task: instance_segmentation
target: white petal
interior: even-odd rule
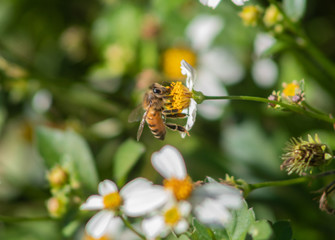
[[[196,118],[197,105],[196,101],[192,98],[190,102],[189,111],[189,116],[187,120],[186,126],[186,130],[190,131],[193,126],[195,122]]]
[[[184,179],[187,175],[185,163],[182,156],[178,150],[170,145],[166,145],[159,151],[152,154],[152,156],[151,161],[153,166],[164,178],[168,179],[174,177],[180,179]]]
[[[141,190],[142,191],[137,191],[133,194],[128,194],[129,197],[124,199],[123,210],[125,214],[131,217],[136,217],[144,215],[156,210],[164,205],[168,201],[169,197],[169,192],[164,189],[163,187],[159,186],[151,186],[150,188],[146,188]]]
[[[211,44],[215,38],[222,30],[224,26],[224,22],[222,18],[220,16],[216,16],[203,14],[201,15],[197,15],[191,22],[187,27],[186,32],[186,34],[191,43],[193,48],[199,51],[202,51],[208,49],[208,48]]]
[[[200,199],[210,198],[214,199],[223,198],[227,198],[232,197],[240,202],[242,198],[240,191],[232,187],[215,182],[211,182],[213,183],[208,183],[204,185],[197,188],[193,193],[194,197],[198,197]]]
[[[243,3],[249,0],[232,0],[232,2],[236,5],[241,6],[245,4]]]
[[[223,206],[227,208],[233,209],[237,209],[241,207],[242,205],[242,197],[238,195],[234,194],[226,194],[221,196],[217,199],[219,203]]]
[[[187,76],[186,81],[186,85],[191,92],[193,90],[194,82],[196,77],[196,73],[192,66],[184,60],[182,60],[181,63],[181,72],[182,74]]]
[[[165,229],[165,225],[164,220],[162,216],[156,216],[142,220],[142,228],[145,235],[148,239],[153,239],[160,235],[164,230]]]
[[[98,187],[98,191],[101,196],[106,195],[110,193],[117,192],[118,190],[117,186],[116,185],[113,181],[109,180],[105,180],[101,182],[100,182]]]
[[[183,201],[179,202],[178,206],[179,212],[180,212],[182,216],[186,217],[190,214],[191,210],[192,207],[190,203],[186,201]]]
[[[186,232],[189,226],[188,222],[184,219],[180,220],[174,228],[174,232],[177,234],[180,234]]]
[[[106,230],[107,231],[107,235],[111,238],[108,239],[113,239],[121,234],[124,230],[124,224],[120,218],[116,217],[115,217],[110,220]]]
[[[103,236],[107,231],[107,228],[110,222],[114,217],[114,216],[113,212],[109,211],[100,211],[92,217],[89,221],[86,226],[86,230],[88,234],[95,238],[99,238]]]
[[[219,225],[223,226],[224,224],[228,222],[231,216],[227,209],[224,208],[217,203],[217,201],[210,199],[206,199],[200,204],[196,206],[195,207],[194,211],[196,216],[202,223],[212,225]]]
[[[102,197],[98,195],[92,195],[87,199],[85,203],[83,203],[80,207],[81,210],[99,210],[104,208],[103,201]]]
[[[200,0],[201,3],[206,6],[210,7],[214,8],[213,9],[217,7],[217,6],[220,2],[222,0]]]
[[[144,178],[136,178],[125,185],[120,191],[121,196],[124,198],[128,198],[128,195],[131,194],[132,194],[138,191],[143,191],[140,189],[144,189],[152,186],[152,182]]]

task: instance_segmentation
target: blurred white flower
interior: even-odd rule
[[[200,0],[200,1],[203,5],[213,8],[214,10],[217,6],[221,1],[222,0]],[[243,3],[249,0],[232,0],[232,2],[236,5],[241,6],[245,4]]]
[[[117,216],[117,212],[121,210],[128,216],[135,217],[144,215],[162,206],[167,200],[169,196],[162,187],[153,185],[151,182],[143,178],[137,178],[127,184],[119,192],[115,183],[109,180],[105,180],[99,183],[98,189],[99,195],[93,195],[88,198],[86,202],[81,205],[80,210],[101,210],[90,219],[86,226],[87,233],[95,238],[98,238],[104,235],[108,229],[109,223]]]
[[[255,82],[259,87],[268,88],[274,85],[277,79],[278,75],[278,69],[277,65],[272,59],[268,58],[264,59],[261,59],[254,61],[252,68],[252,75]]]
[[[231,214],[228,209],[239,209],[242,205],[242,197],[240,191],[232,187],[225,185],[219,183],[212,180],[211,182],[203,185],[194,190],[191,201],[192,205],[194,209],[194,213],[197,219],[203,223],[209,225],[223,226],[228,223],[231,218]]]
[[[202,49],[207,49],[211,44],[214,39],[223,28],[224,26],[224,20],[219,16],[202,14],[195,17],[187,27],[186,30],[186,35],[191,41],[192,47],[197,50]]]
[[[278,68],[276,63],[270,58],[261,58],[265,51],[266,51],[275,44],[276,40],[268,34],[264,33],[259,33],[256,37],[254,41],[254,47],[255,59],[252,68],[252,75],[255,82],[258,86],[264,88],[268,88],[274,85],[277,79],[278,75]]]
[[[198,58],[197,69],[198,77],[195,83],[195,87],[203,92],[207,95],[213,95],[222,96],[227,95],[227,91],[224,85],[227,84],[233,84],[237,83],[243,79],[245,72],[243,67],[233,54],[225,48],[219,47],[211,48],[210,46],[217,35],[222,32],[224,25],[224,21],[221,16],[205,15],[195,17],[188,26],[186,31],[186,35],[190,41],[192,46],[196,50]],[[198,110],[201,115],[207,119],[214,120],[222,116],[227,101],[206,101],[198,106]]]
[[[254,52],[257,57],[259,57],[268,49],[275,44],[276,40],[275,38],[270,35],[266,33],[258,33],[254,41]]]
[[[164,178],[164,186],[167,191],[173,194],[174,197],[177,201],[186,200],[189,198],[193,190],[193,184],[191,178],[187,174],[185,163],[183,157],[177,149],[170,145],[166,145],[159,151],[152,154],[151,162],[156,171],[161,174]]]
[[[191,211],[191,204],[185,201],[181,201],[179,202],[171,202],[165,206],[162,210],[155,215],[149,218],[143,220],[142,224],[142,228],[146,237],[149,239],[155,239],[159,236],[164,237],[168,235],[172,230],[176,234],[180,234],[186,232],[189,226],[188,222],[186,219],[189,215]]]
[[[40,113],[44,113],[49,110],[52,104],[52,95],[48,90],[42,89],[35,93],[35,94],[32,100],[32,106],[34,109],[36,111]]]

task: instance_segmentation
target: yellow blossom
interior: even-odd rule
[[[283,17],[278,8],[274,5],[270,5],[265,11],[265,14],[263,19],[264,23],[267,27],[271,27],[279,23],[283,18]]]
[[[166,50],[163,54],[163,60],[162,58],[163,66],[163,71],[167,78],[171,80],[177,80],[182,78],[183,76],[180,71],[180,63],[183,59],[193,66],[195,65],[196,61],[196,57],[195,53],[190,50],[186,48],[171,48]]]
[[[256,6],[250,5],[252,6],[247,6],[243,8],[242,12],[239,13],[239,15],[243,21],[246,26],[256,26],[258,20],[260,16],[261,10],[258,6]]]

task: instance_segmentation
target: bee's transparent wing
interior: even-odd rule
[[[140,138],[143,131],[144,126],[145,124],[148,111],[146,111],[143,115],[139,128],[137,134],[137,140],[138,142]]]
[[[144,112],[145,111],[142,106],[142,104],[139,105],[133,110],[132,111],[129,115],[128,118],[128,122],[137,122],[141,120]]]

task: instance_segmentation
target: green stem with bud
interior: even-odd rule
[[[301,177],[291,179],[274,181],[262,182],[263,183],[247,184],[248,185],[244,187],[244,195],[246,196],[252,191],[260,188],[269,187],[284,186],[288,186],[303,183],[308,181],[312,179],[323,177],[331,175],[335,175],[335,170],[331,170],[326,172],[325,172],[314,175],[303,176]]]
[[[132,225],[129,221],[120,214],[120,217],[123,222],[127,228],[128,228],[141,239],[144,240],[146,240],[146,237],[137,231]]]
[[[305,109],[299,105],[295,105],[281,102],[267,99],[267,98],[258,97],[250,96],[208,96],[202,95],[202,96],[201,100],[196,103],[200,103],[205,100],[233,100],[252,101],[259,102],[278,105],[287,110],[294,112],[314,118],[330,123],[334,124],[335,123],[335,119],[328,116],[327,115],[320,112],[313,111],[309,111]],[[198,93],[200,92],[195,92]]]

